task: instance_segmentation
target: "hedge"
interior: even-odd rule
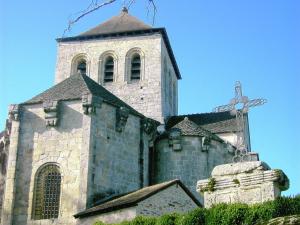
[[[179,214],[175,213],[171,214],[166,214],[160,217],[145,217],[139,216],[131,221],[125,221],[116,225],[253,225],[265,222],[273,218],[300,214],[300,195],[293,197],[278,197],[276,200],[250,206],[245,204],[238,203],[234,204],[218,204],[209,209],[199,208],[195,209],[195,210],[185,214]],[[102,222],[98,222],[93,225],[106,225]]]

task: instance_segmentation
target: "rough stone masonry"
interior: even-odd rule
[[[253,204],[273,200],[280,195],[281,191],[287,190],[289,186],[289,181],[286,175],[280,170],[271,170],[267,164],[261,161],[256,161],[252,162],[243,162],[231,164],[227,164],[216,166],[211,173],[211,178],[198,181],[197,186],[197,191],[203,195],[204,195],[204,203],[207,208],[219,203],[235,203],[239,202],[249,204]]]

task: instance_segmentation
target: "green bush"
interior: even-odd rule
[[[185,214],[167,214],[160,217],[143,217],[139,216],[130,222],[126,221],[117,225],[254,225],[258,223],[263,223],[273,218],[286,216],[300,214],[300,195],[293,197],[280,197],[273,201],[266,202],[261,204],[257,204],[250,206],[243,204],[219,204],[209,209],[199,208]],[[106,225],[102,222],[98,222],[93,225]]]
[[[95,225],[105,225],[103,222],[99,221],[95,223],[93,224]]]
[[[204,224],[211,225],[229,225],[227,224],[242,225],[244,222],[246,213],[248,210],[248,206],[245,204],[233,204],[229,205],[225,204],[219,204],[209,209],[206,218],[206,223]]]
[[[153,217],[145,217],[140,216],[136,217],[135,219],[133,219],[129,225],[155,225],[156,223],[157,218]]]
[[[176,225],[180,219],[180,215],[176,213],[171,213],[173,214],[166,214],[158,218],[157,223],[156,221],[156,225]]]
[[[198,208],[182,216],[180,220],[179,220],[177,225],[204,225],[205,223],[205,221],[206,209],[202,208]]]
[[[273,201],[275,213],[274,217],[286,216],[291,215],[300,214],[300,197],[298,196],[296,197],[280,197]]]
[[[115,225],[132,225],[132,221],[121,221],[123,222],[116,224],[112,224]]]
[[[245,221],[244,224],[251,225],[253,225],[259,222],[267,221],[268,220],[275,217],[275,211],[274,202],[266,202],[262,204],[257,204],[249,207],[245,217]]]

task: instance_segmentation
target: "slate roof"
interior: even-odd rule
[[[79,74],[75,74],[64,80],[38,95],[27,101],[23,103],[23,105],[41,103],[46,100],[81,100],[84,93],[88,93],[102,98],[104,102],[117,107],[125,107],[130,110],[130,112],[138,116],[145,117],[140,113],[138,112],[130,106],[117,97],[107,90],[102,86],[87,76]]]
[[[224,142],[223,141],[223,140],[209,131],[198,125],[190,120],[189,119],[188,117],[185,117],[183,120],[171,128],[176,128],[180,130],[181,131],[181,135],[192,136],[213,137],[211,138],[214,138],[216,140]]]
[[[166,46],[169,55],[177,77],[179,79],[181,79],[181,75],[173,52],[167,33],[165,28],[154,28],[144,23],[126,12],[122,11],[118,16],[113,17],[107,21],[87,31],[76,36],[70,37],[56,38],[57,42],[83,41],[87,40],[98,39],[109,39],[123,37],[144,36],[156,34],[160,34],[162,37]]]
[[[127,10],[123,9],[121,13],[119,15],[115,16],[103,23],[77,36],[97,35],[99,34],[118,33],[116,32],[132,31],[143,30],[153,28],[139,20],[135,17],[129,14]]]
[[[166,182],[146,187],[138,190],[113,199],[96,206],[88,209],[82,212],[76,214],[74,217],[77,218],[85,217],[93,215],[98,214],[109,212],[121,209],[130,207],[135,206],[140,202],[165,189],[175,184],[179,185],[191,198],[198,206],[202,206],[201,204],[188,189],[184,186],[180,180],[174,180]]]
[[[216,112],[206,113],[196,114],[184,115],[174,116],[170,117],[167,123],[166,127],[169,128],[174,126],[184,119],[186,117],[191,121],[212,133],[214,133],[219,134],[217,133],[238,132],[237,128],[235,116],[228,111],[225,112]]]

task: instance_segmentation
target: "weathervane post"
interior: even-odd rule
[[[265,99],[257,99],[249,100],[247,96],[243,96],[241,83],[238,80],[235,84],[235,97],[231,100],[229,104],[220,106],[215,108],[214,111],[217,112],[221,112],[230,111],[235,114],[236,118],[237,130],[237,135],[236,148],[235,155],[233,158],[233,162],[238,162],[247,161],[248,155],[249,150],[245,143],[245,129],[244,114],[248,112],[250,107],[253,107],[265,104],[268,101]],[[242,107],[238,108],[239,105],[242,105]]]

